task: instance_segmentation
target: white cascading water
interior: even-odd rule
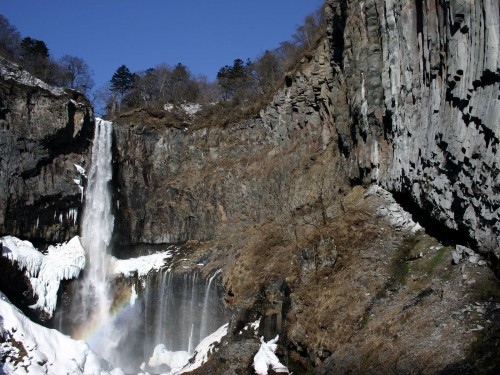
[[[78,294],[74,296],[72,309],[68,317],[75,323],[71,330],[73,338],[86,339],[93,350],[116,367],[120,367],[128,373],[136,372],[141,364],[149,359],[158,345],[164,345],[169,351],[177,351],[187,358],[192,354],[197,344],[206,336],[224,324],[224,315],[221,310],[215,281],[218,271],[206,280],[202,279],[200,273],[196,271],[175,276],[174,272],[167,269],[149,273],[144,284],[144,295],[139,298],[139,302],[127,305],[117,312],[110,311],[115,302],[107,275],[108,267],[108,252],[114,225],[114,218],[111,211],[112,201],[111,191],[112,169],[112,123],[97,118],[83,214],[81,232],[82,242],[87,254],[87,264]],[[162,365],[161,371],[169,366]]]
[[[88,173],[88,184],[86,192],[81,231],[82,243],[87,253],[87,264],[80,294],[82,314],[91,330],[94,326],[106,321],[109,317],[110,299],[108,295],[108,289],[106,276],[107,272],[107,252],[113,230],[114,220],[111,210],[111,192],[109,184],[112,179],[112,122],[96,119],[96,124],[90,169]]]
[[[198,343],[224,323],[225,319],[215,281],[220,271],[216,272],[206,279],[202,278],[200,273],[196,271],[177,275],[168,269],[163,269],[158,273],[150,274],[146,280],[145,301],[145,312],[146,334],[147,339],[144,343],[144,354],[151,355],[157,345],[163,345],[168,350],[174,352],[184,352],[187,356],[192,355]]]

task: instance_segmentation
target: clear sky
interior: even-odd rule
[[[56,59],[66,54],[82,57],[93,70],[97,88],[109,81],[118,67],[124,63],[132,71],[144,70],[160,63],[175,64],[184,63],[194,75],[204,74],[211,80],[215,79],[218,70],[226,64],[231,65],[235,58],[252,59],[269,49],[277,48],[280,42],[288,40],[307,15],[320,7],[324,0],[141,0],[0,0],[0,11],[19,31],[22,37],[28,36],[45,41],[52,57]]]

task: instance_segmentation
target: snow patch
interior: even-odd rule
[[[190,115],[193,115],[200,111],[202,108],[201,104],[193,103],[183,103],[180,105],[183,111]]]
[[[267,375],[270,366],[274,372],[283,373],[289,374],[288,368],[281,363],[275,353],[277,346],[277,342],[279,337],[278,335],[273,339],[266,343],[262,337],[260,338],[261,344],[258,352],[254,357],[253,367],[258,375]]]
[[[119,275],[121,274],[126,277],[131,277],[136,271],[139,277],[147,275],[151,270],[158,270],[164,266],[166,262],[166,260],[172,257],[171,251],[162,252],[140,257],[121,260],[111,256],[110,259],[110,275]]]
[[[28,241],[23,241],[15,237],[9,236],[0,238],[2,249],[2,256],[7,258],[12,262],[17,262],[19,269],[26,272],[34,293],[38,298],[36,304],[29,307],[36,309],[40,309],[45,312],[51,317],[55,309],[57,301],[57,294],[61,280],[73,279],[77,277],[85,266],[85,252],[81,244],[78,236],[73,237],[69,242],[53,246],[49,246],[47,256],[41,253]]]
[[[64,89],[52,86],[35,77],[25,70],[24,70],[18,65],[8,61],[5,59],[0,57],[0,75],[5,81],[11,80],[19,83],[26,86],[37,87],[47,91],[56,96],[61,96],[65,93]]]
[[[223,337],[227,335],[228,329],[228,322],[222,326],[216,331],[202,340],[197,346],[188,364],[184,366],[178,374],[192,371],[198,368],[208,361],[209,356],[216,351],[216,344],[220,343]]]
[[[197,103],[191,103],[185,102],[181,104],[180,105],[180,109],[189,115],[192,116],[201,111],[202,107],[202,105]],[[168,112],[173,112],[171,111],[175,108],[174,104],[168,103],[164,105],[163,109]]]
[[[377,215],[387,218],[391,226],[398,230],[408,230],[415,233],[423,229],[418,222],[413,221],[411,214],[405,211],[396,201],[390,192],[377,185],[372,185],[366,190],[365,196],[377,196],[384,199],[385,203],[377,208]]]
[[[73,164],[75,167],[78,173],[84,177],[87,178],[85,169],[81,166],[76,164]]]
[[[187,351],[170,351],[162,344],[160,344],[155,347],[152,357],[149,359],[148,364],[151,367],[157,367],[162,365],[166,365],[172,369],[171,373],[174,372],[178,372],[188,361],[190,356]]]
[[[85,375],[125,375],[120,369],[111,370],[110,366],[91,350],[84,341],[77,341],[70,338],[53,329],[49,329],[33,322],[9,302],[10,301],[0,292],[0,315],[2,319],[2,330],[1,334],[4,339],[0,346],[0,350],[4,364],[2,370],[7,374],[15,374],[19,375],[30,374],[62,374]]]
[[[167,365],[172,371],[163,375],[178,375],[195,370],[208,361],[209,356],[213,354],[217,350],[216,345],[221,342],[222,338],[227,335],[228,329],[228,323],[226,323],[217,330],[202,340],[196,347],[192,356],[191,357],[187,351],[170,351],[162,344],[157,345],[154,350],[152,357],[148,360],[148,365],[153,368],[163,365]],[[142,366],[141,369],[145,370]]]

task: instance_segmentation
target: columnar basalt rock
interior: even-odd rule
[[[16,65],[1,59],[0,64],[0,219],[0,233],[12,235],[44,243],[63,242],[78,234],[78,217],[82,204],[82,189],[84,182],[75,165],[85,165],[94,125],[93,111],[87,99],[77,92],[54,88],[33,77]]]
[[[361,180],[378,182],[393,192],[403,193],[445,226],[466,234],[484,252],[492,251],[499,258],[500,231],[499,222],[500,210],[498,153],[500,106],[499,3],[494,0],[474,1],[421,1],[409,2],[368,0],[363,2],[351,1],[345,7],[344,51],[338,78],[342,83],[332,93],[335,104],[334,116],[343,119],[344,124],[336,127],[345,157],[355,156]],[[329,1],[331,8],[339,7],[341,2]],[[347,103],[336,100],[344,95],[348,98]]]

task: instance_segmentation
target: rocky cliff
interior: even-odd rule
[[[82,206],[82,189],[84,182],[75,165],[84,165],[93,133],[93,111],[88,100],[78,93],[55,88],[45,84],[17,66],[1,59],[0,66],[0,233],[22,237],[41,244],[67,241],[72,236],[78,234],[78,215]]]
[[[326,9],[330,19],[329,35],[314,52],[304,58],[297,72],[288,74],[282,89],[260,116],[227,128],[157,121],[154,127],[140,116],[124,117],[117,120],[116,140],[118,195],[125,242],[175,242],[190,239],[209,239],[226,224],[259,222],[283,207],[283,194],[296,208],[312,203],[319,193],[312,183],[303,185],[302,174],[296,168],[305,165],[309,156],[330,152],[332,157],[321,162],[336,172],[336,180],[366,184],[376,182],[396,194],[416,212],[423,213],[424,220],[451,230],[455,238],[499,257],[499,188],[497,155],[500,111],[499,89],[500,78],[498,1],[472,1],[406,2],[374,1],[328,1]],[[278,187],[271,186],[279,174]],[[285,187],[291,191],[274,191]]]
[[[232,373],[250,369],[259,340],[280,337],[278,354],[294,373],[493,373],[498,367],[500,288],[492,271],[484,266],[498,264],[500,239],[498,150],[500,107],[499,5],[497,0],[327,1],[325,8],[329,22],[328,33],[285,78],[273,100],[254,117],[224,125],[206,121],[203,116],[139,109],[118,115],[114,120],[114,254],[127,258],[127,246],[154,250],[146,245],[185,242],[189,250],[182,259],[180,270],[199,269],[205,275],[217,268],[222,270],[226,304],[231,310],[229,333],[219,351],[199,373]],[[72,180],[81,179],[74,165],[84,165],[94,121],[88,103],[76,93],[53,90],[3,61],[0,88],[0,163],[0,232],[40,241],[61,241],[78,232],[75,210],[81,207],[80,187]],[[426,233],[418,232],[412,216],[425,226]],[[261,323],[255,334],[247,327],[257,320]]]
[[[355,158],[362,179],[380,182],[391,191],[403,194],[440,223],[460,234],[464,234],[483,251],[490,251],[499,257],[499,204],[498,155],[500,103],[499,5],[497,1],[422,1],[402,2],[398,1],[330,2],[337,17],[336,28],[344,30],[343,45],[333,47],[343,49],[342,59],[338,61],[340,83],[334,91],[336,126],[344,156]]]
[[[457,242],[482,252],[495,266],[499,257],[499,206],[498,147],[500,110],[499,7],[498,1],[328,1],[325,8],[330,21],[327,36],[287,75],[271,103],[252,118],[224,126],[204,123],[202,118],[182,118],[138,109],[115,118],[115,179],[116,243],[123,245],[190,241],[192,267],[223,268],[227,304],[232,310],[229,339],[214,360],[203,371],[227,373],[250,366],[256,338],[245,334],[243,327],[257,319],[262,324],[258,334],[270,339],[280,334],[280,353],[296,373],[409,373],[486,372],[495,367],[498,304],[498,284],[492,272],[478,265],[486,263],[470,250],[455,250]],[[359,188],[372,184],[383,186],[431,233],[452,247],[444,246],[427,234],[408,233],[399,216],[388,226],[383,217],[398,207]]]

